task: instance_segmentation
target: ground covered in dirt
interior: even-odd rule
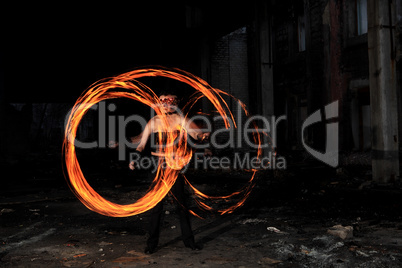
[[[32,160],[23,169],[18,163],[2,168],[14,173],[0,190],[0,267],[170,267],[174,266],[183,267],[400,267],[402,262],[402,192],[399,183],[381,185],[370,183],[370,167],[364,163],[343,164],[335,170],[307,159],[292,162],[292,157],[288,156],[289,164],[287,170],[277,171],[268,170],[258,174],[256,186],[244,206],[229,215],[218,215],[199,211],[203,219],[191,217],[196,240],[203,249],[194,251],[184,247],[180,237],[180,226],[174,206],[168,197],[165,201],[163,226],[158,251],[150,256],[144,253],[146,239],[147,213],[125,218],[113,218],[100,215],[89,210],[70,192],[61,171],[60,158],[50,154],[45,157],[32,156]],[[123,163],[81,161],[88,180],[102,196],[119,203],[130,203],[141,197],[149,185],[145,174],[132,174]],[[188,170],[187,177],[194,185],[207,193],[228,192],[238,189],[248,178],[248,173],[237,171],[200,171]],[[195,204],[189,199],[192,208],[196,209]]]

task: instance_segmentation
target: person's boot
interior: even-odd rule
[[[152,254],[156,252],[157,250],[157,246],[155,245],[148,245],[145,249],[144,253],[147,254]]]

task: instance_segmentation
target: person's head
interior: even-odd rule
[[[162,104],[162,106],[161,108],[164,113],[169,113],[176,112],[178,108],[179,100],[177,93],[173,90],[164,90],[166,91],[162,91],[159,95],[159,99]]]

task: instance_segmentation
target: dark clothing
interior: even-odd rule
[[[184,177],[179,174],[176,180],[169,193],[171,193],[174,201],[176,205],[177,213],[179,216],[182,235],[182,239],[186,247],[190,247],[191,248],[195,246],[194,237],[191,227],[189,213],[185,200],[186,198],[184,190]],[[155,207],[150,210],[149,223],[148,227],[149,237],[147,243],[148,248],[156,248],[159,242],[160,228],[162,223],[163,203],[164,200],[161,200]],[[156,173],[149,172],[150,177],[154,178]]]

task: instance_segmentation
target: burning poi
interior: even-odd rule
[[[66,178],[72,191],[87,208],[100,214],[113,217],[124,217],[136,215],[149,210],[158,204],[169,192],[181,170],[191,160],[192,152],[186,145],[187,141],[186,129],[183,124],[178,130],[180,141],[175,143],[176,135],[171,132],[167,131],[166,115],[161,111],[161,103],[154,91],[136,79],[144,77],[163,77],[173,79],[188,84],[196,90],[185,107],[191,107],[202,98],[206,98],[210,101],[222,118],[226,129],[231,127],[229,117],[233,123],[232,127],[236,127],[235,119],[223,97],[228,96],[239,102],[244,112],[248,115],[245,105],[240,101],[221,90],[211,87],[207,82],[192,74],[178,69],[157,67],[155,68],[137,69],[117,76],[100,80],[89,87],[77,100],[71,111],[66,125],[63,146],[63,154],[65,161]],[[74,143],[78,127],[83,117],[92,106],[102,101],[117,98],[128,98],[146,105],[153,109],[163,122],[161,132],[167,132],[167,143],[176,145],[164,147],[164,159],[167,164],[167,168],[158,167],[153,183],[145,195],[134,203],[125,205],[117,204],[107,200],[97,193],[87,182],[78,162]],[[237,202],[229,207],[217,210],[220,214],[230,213],[244,204],[254,185],[254,180],[257,170],[251,170],[251,175],[246,185],[232,194],[224,196],[209,196],[196,189],[186,178],[185,181],[193,191],[195,199],[200,208],[206,210],[213,210],[204,201],[209,200],[226,200],[237,197]],[[253,134],[254,142],[258,145],[257,158],[261,156],[261,142],[257,127],[254,126],[255,130]],[[193,211],[189,210],[194,215],[198,215]],[[188,117],[188,113],[183,116]]]

